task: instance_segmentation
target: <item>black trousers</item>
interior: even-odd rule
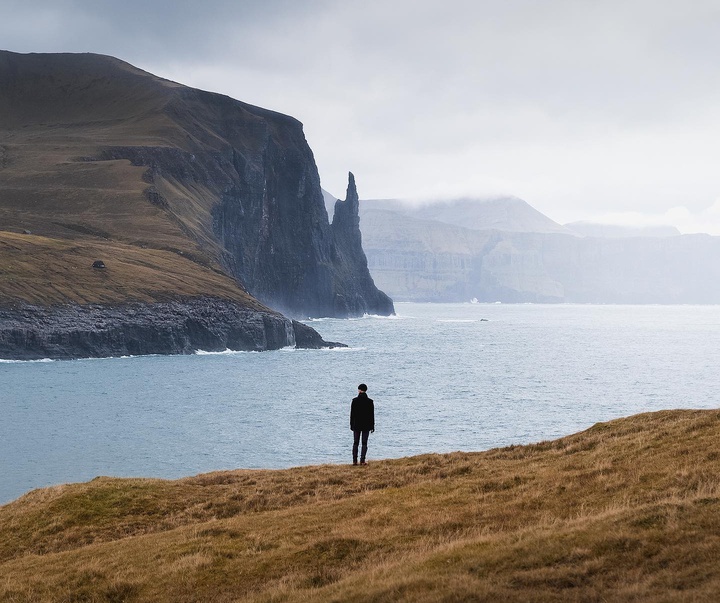
[[[354,438],[353,451],[353,462],[357,462],[358,458],[358,450],[361,437],[362,437],[362,446],[361,451],[360,462],[364,462],[366,457],[367,451],[368,446],[367,446],[370,430],[353,430]]]

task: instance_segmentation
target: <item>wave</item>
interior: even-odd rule
[[[0,364],[28,363],[44,363],[55,362],[57,361],[49,358],[45,358],[41,359],[24,360],[14,359],[0,359]]]
[[[350,321],[375,320],[403,320],[410,317],[406,316],[400,316],[396,314],[390,315],[365,314],[357,317],[350,317],[344,320]]]
[[[48,358],[27,360],[9,359],[0,359],[0,364],[23,363],[40,363],[63,362],[81,362],[111,360],[132,359],[154,357],[165,356],[161,354],[146,354],[142,355],[133,355],[113,356],[91,357],[62,358],[56,359]]]
[[[207,356],[228,355],[232,355],[252,353],[260,353],[254,350],[232,350],[228,348],[228,349],[221,351],[217,351],[197,350],[193,352],[193,355],[200,356]]]
[[[475,323],[479,321],[476,319],[437,319],[436,322],[445,323]]]
[[[275,350],[266,350],[265,352],[277,351],[282,352],[311,351],[342,352],[361,351],[367,349],[363,347],[336,347],[332,348],[328,347],[320,348],[315,350],[306,348],[296,348],[293,346],[288,346]],[[254,350],[235,350],[228,349],[221,351],[196,350],[190,355],[199,356],[227,356],[247,354],[258,354],[261,352]],[[161,354],[146,354],[144,355],[132,355],[101,357],[93,357],[69,359],[64,361],[88,361],[111,360],[120,360],[166,356]],[[15,359],[0,359],[0,364],[44,363],[63,362],[62,360],[48,358],[27,360]]]
[[[396,314],[390,315],[364,314],[360,316],[344,318],[326,317],[310,318],[299,320],[303,323],[311,323],[329,321],[354,321],[371,319],[402,320],[409,317],[405,316],[399,316]]]
[[[332,348],[324,347],[326,348],[321,348],[317,351],[336,352],[342,352],[340,353],[350,352],[363,351],[368,348],[362,347],[336,347]]]
[[[276,350],[266,350],[261,353],[278,352],[341,352],[366,350],[366,348],[334,347],[325,347],[316,349],[306,348],[297,348],[293,346],[287,346]],[[227,349],[223,351],[214,351],[198,350],[193,353],[193,355],[200,356],[227,356],[247,354],[258,354],[262,352],[251,350],[235,350]]]
[[[368,348],[362,347],[336,347],[308,348],[304,348],[285,347],[277,351],[286,352],[348,352],[363,351]]]

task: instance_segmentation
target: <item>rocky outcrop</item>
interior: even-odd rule
[[[309,326],[295,320],[292,323],[295,340],[295,348],[312,349],[332,348],[341,347],[348,347],[344,344],[338,343],[330,343],[323,340],[319,333]]]
[[[213,351],[235,350],[262,351],[291,346],[310,348],[337,347],[343,344],[325,342],[312,328],[272,312],[251,311],[234,302],[212,298],[195,298],[161,303],[133,303],[114,305],[96,304],[86,305],[40,306],[25,304],[18,307],[0,309],[0,358],[27,360],[47,358],[62,359],[152,354],[189,354],[198,350]]]
[[[392,300],[376,287],[368,268],[367,261],[362,245],[362,237],[360,229],[359,198],[353,173],[349,173],[349,181],[345,200],[336,200],[332,224],[332,231],[337,251],[334,257],[335,281],[333,293],[334,311],[335,315],[356,315],[371,314],[388,315],[394,312]]]

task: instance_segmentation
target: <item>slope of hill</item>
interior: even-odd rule
[[[263,312],[268,321],[290,322],[255,301],[295,316],[342,316],[392,312],[392,301],[375,288],[365,264],[354,262],[352,274],[346,264],[355,252],[345,249],[347,233],[331,226],[324,208],[317,169],[299,122],[290,117],[155,77],[114,58],[89,54],[16,54],[0,50],[0,304],[6,308],[19,305],[52,306],[93,303],[146,303],[209,296],[237,308]],[[95,258],[105,262],[105,271],[92,270]],[[23,255],[22,268],[15,260]]]
[[[4,601],[266,601],[663,601],[667,602],[714,601],[720,588],[720,411],[665,411],[598,424],[584,432],[555,441],[472,453],[431,455],[372,463],[369,467],[327,466],[274,471],[237,471],[216,473],[175,481],[99,478],[90,482],[35,491],[0,509],[0,598]]]

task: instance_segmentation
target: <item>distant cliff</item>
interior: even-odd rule
[[[427,219],[422,220],[397,211],[375,209],[362,210],[361,219],[366,256],[375,282],[397,300],[428,301],[468,301],[476,297],[479,301],[528,302],[625,303],[720,303],[720,237],[705,235],[612,238],[575,236],[558,232],[513,232],[480,227],[476,230]],[[514,223],[523,223],[524,217],[518,216]]]
[[[345,221],[342,236],[331,226],[324,206],[318,171],[300,123],[291,117],[155,77],[114,58],[90,54],[19,54],[0,51],[0,240],[0,306],[57,306],[148,303],[219,297],[256,312],[279,311],[295,317],[346,317],[366,313],[389,314],[393,303],[373,285],[361,247],[347,245],[347,239],[360,239],[356,216]],[[107,271],[91,271],[88,263],[76,263],[91,252],[96,259],[107,261]],[[23,255],[20,266],[18,249],[37,249],[48,255]]]

